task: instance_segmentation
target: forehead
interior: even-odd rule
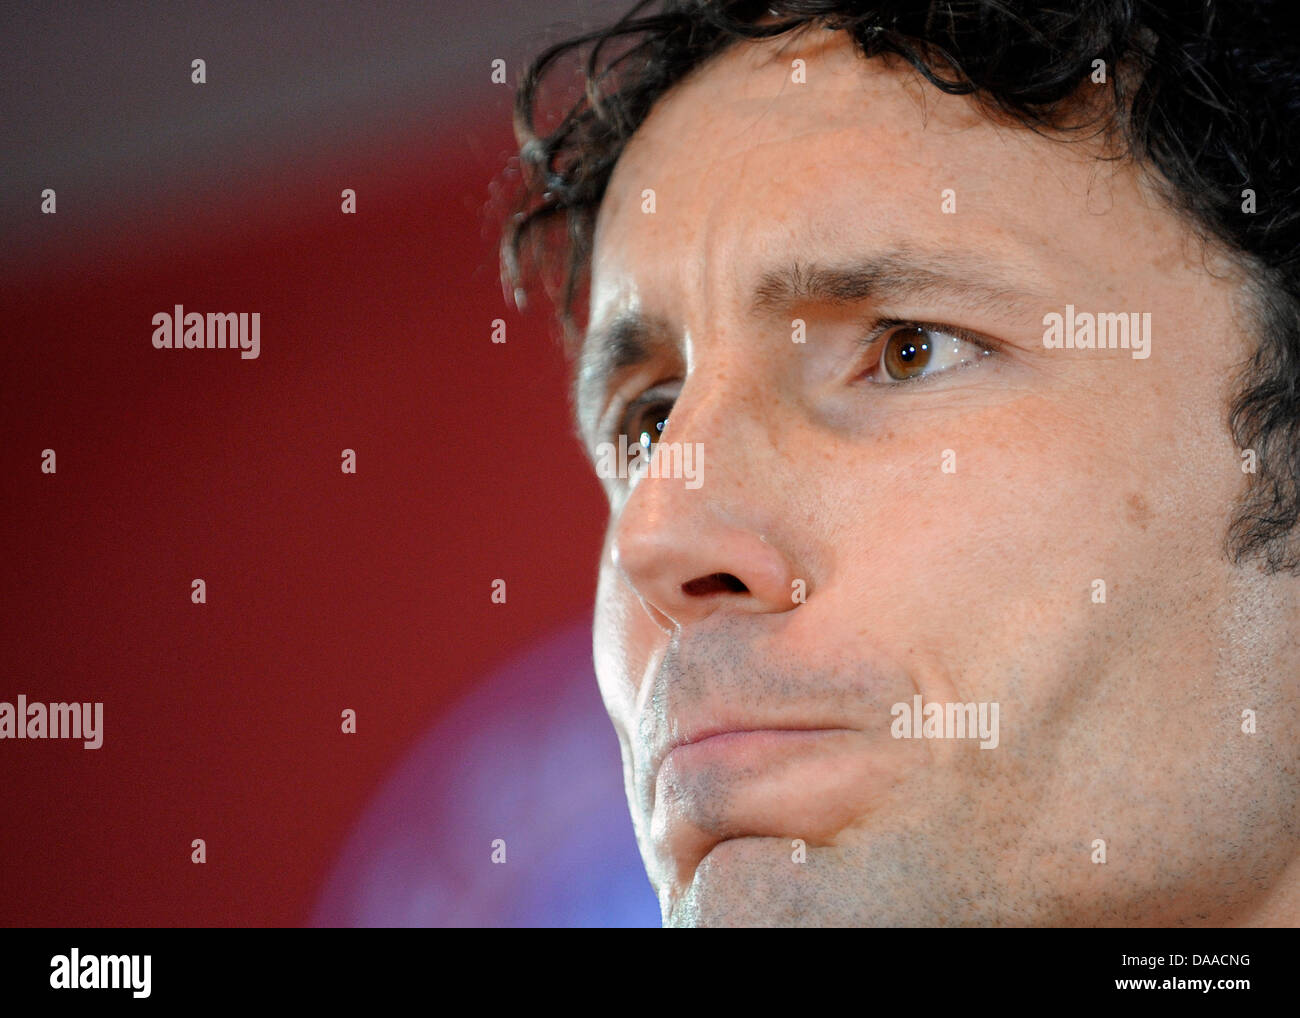
[[[760,267],[779,257],[811,257],[835,249],[867,253],[873,247],[913,246],[927,239],[980,256],[993,246],[1006,262],[1044,269],[1049,262],[1076,267],[1091,256],[1112,267],[1112,253],[1097,250],[1111,224],[1088,221],[1087,212],[1109,210],[1118,200],[1139,204],[1140,183],[1127,164],[1098,161],[1096,144],[1053,142],[1021,127],[995,125],[970,98],[942,94],[901,61],[862,57],[846,34],[818,29],[807,34],[733,46],[676,85],[659,101],[625,148],[613,173],[596,221],[589,321],[593,326],[624,310],[669,310],[686,307],[688,291],[713,308],[740,302]],[[943,195],[952,190],[958,213],[943,214]],[[803,83],[795,81],[796,61],[802,61]],[[1062,224],[1069,224],[1070,243],[1062,243]]]

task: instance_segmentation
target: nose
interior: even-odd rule
[[[655,454],[663,469],[643,475],[628,495],[614,524],[609,553],[623,581],[637,595],[648,614],[663,628],[688,626],[719,610],[743,613],[780,613],[796,607],[795,581],[803,578],[778,534],[777,523],[782,517],[779,492],[785,487],[771,471],[782,469],[761,424],[738,414],[721,414],[719,403],[688,405],[689,381],[673,408]],[[698,467],[698,484],[674,475],[673,465],[692,462]]]

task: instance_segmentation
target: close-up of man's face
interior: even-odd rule
[[[1060,137],[996,120],[970,96],[943,94],[902,60],[862,57],[845,33],[822,29],[728,47],[662,95],[621,153],[599,206],[591,261],[589,325],[575,367],[579,430],[595,464],[605,443],[672,450],[695,470],[603,477],[611,511],[600,567],[593,647],[601,692],[621,744],[626,791],[642,855],[668,925],[1293,925],[1300,908],[1297,703],[1300,615],[1295,576],[1231,561],[1224,535],[1251,478],[1227,425],[1229,408],[1260,335],[1247,271],[1164,200],[1150,171],[1132,158],[1110,158],[1103,136]]]
[[[4,320],[12,340],[0,378],[5,683],[0,684],[0,926],[24,932],[0,969],[15,1014],[148,998],[168,1012],[260,989],[338,1004],[343,958],[366,1001],[407,999],[427,929],[872,928],[862,971],[964,1003],[976,985],[1005,1000],[1112,1002],[1142,991],[1295,1003],[1288,929],[1300,929],[1300,53],[1294,0],[393,0],[383,3],[90,4],[31,0],[0,15],[10,90],[0,90]],[[982,929],[936,961],[922,929]],[[298,929],[349,931],[325,954]],[[273,930],[274,950],[243,948],[251,929]]]

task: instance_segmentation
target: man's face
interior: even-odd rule
[[[909,71],[858,56],[841,33],[735,47],[671,90],[634,136],[617,165],[598,217],[588,344],[580,365],[579,413],[589,446],[663,432],[661,442],[697,449],[696,478],[607,479],[611,515],[602,560],[595,629],[596,672],[622,746],[627,793],[642,853],[668,923],[1163,924],[1295,920],[1291,863],[1298,842],[1295,582],[1230,567],[1222,550],[1230,508],[1248,480],[1224,423],[1237,367],[1251,351],[1255,332],[1230,265],[1197,242],[1127,162],[1100,161],[1097,142],[1064,143],[989,122],[968,98],[944,96]],[[1150,314],[1147,350],[1045,348],[1045,316],[1075,314]],[[918,737],[894,705],[914,706],[997,705],[994,739]],[[1242,732],[1244,709],[1257,712],[1257,732]]]

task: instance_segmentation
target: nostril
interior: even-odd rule
[[[698,578],[682,584],[682,591],[689,596],[706,596],[717,593],[747,593],[748,589],[745,584],[732,574],[726,573],[717,573]]]

